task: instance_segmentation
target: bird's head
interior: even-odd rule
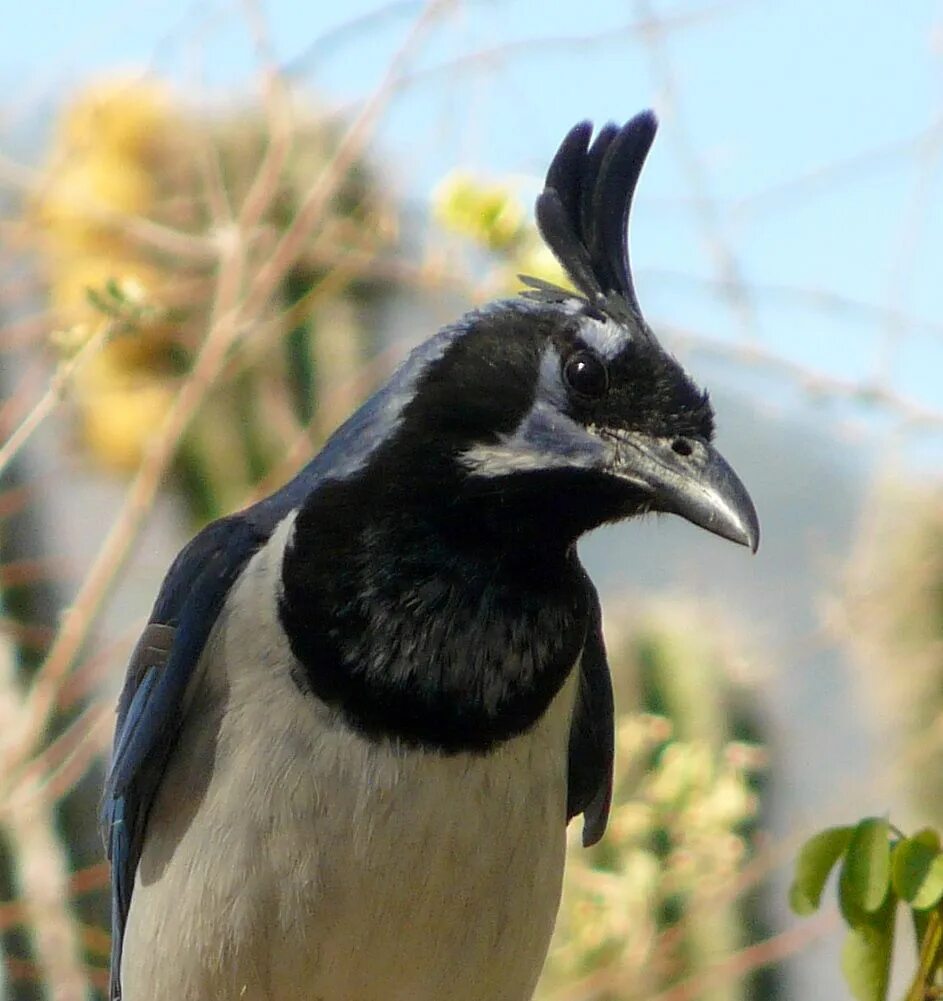
[[[746,489],[713,444],[713,412],[706,393],[697,388],[674,358],[661,345],[641,315],[629,267],[627,225],[634,189],[657,127],[653,113],[641,113],[621,128],[609,124],[591,141],[592,125],[581,122],[566,136],[551,165],[535,210],[542,235],[573,281],[575,292],[530,278],[522,298],[498,302],[470,314],[420,348],[386,392],[369,403],[357,424],[366,435],[384,410],[394,425],[369,461],[377,483],[398,483],[436,493],[436,510],[453,519],[477,539],[483,529],[542,544],[553,538],[569,541],[596,525],[651,511],[678,514],[697,525],[756,550],[759,537],[758,518]]]

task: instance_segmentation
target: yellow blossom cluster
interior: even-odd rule
[[[747,849],[741,829],[756,816],[757,802],[749,780],[765,763],[760,747],[732,741],[717,754],[705,743],[672,739],[671,721],[661,716],[641,713],[624,716],[617,725],[615,790],[607,838],[589,853],[578,849],[569,855],[564,901],[547,982],[564,984],[601,968],[613,969],[619,984],[634,982],[637,991],[617,992],[611,996],[641,998],[657,986],[657,973],[652,966],[666,907],[721,897],[741,865]],[[646,968],[654,979],[646,982]]]
[[[117,469],[135,468],[151,434],[158,427],[174,396],[168,365],[174,328],[165,320],[166,272],[128,235],[135,221],[152,215],[159,196],[156,160],[165,155],[176,126],[169,98],[158,86],[142,82],[115,81],[88,88],[72,101],[59,120],[50,161],[32,207],[48,278],[50,303],[57,329],[52,341],[56,347],[71,353],[96,336],[108,335],[100,349],[75,370],[73,389],[83,438],[98,460]],[[102,308],[110,299],[114,309]]]
[[[434,217],[443,228],[494,254],[498,259],[501,287],[514,288],[518,274],[535,277],[565,287],[570,287],[566,275],[533,226],[527,223],[525,210],[519,197],[509,185],[483,182],[467,172],[460,171],[447,176],[434,191],[432,201]]]
[[[466,172],[462,171],[450,175],[442,181],[433,194],[433,202],[436,219],[446,228],[493,250],[506,251],[516,246],[525,234],[524,213],[521,205],[510,188],[500,184],[485,185]]]
[[[755,666],[738,626],[699,601],[675,595],[648,602],[643,610],[627,608],[617,627],[609,622],[609,653],[618,704],[638,707],[617,721],[612,805],[606,836],[588,852],[579,846],[574,823],[559,921],[539,998],[553,998],[586,982],[586,996],[602,1001],[642,1001],[718,963],[763,932],[763,920],[744,902],[742,873],[752,856],[760,785],[768,761],[760,739],[764,727],[747,694],[755,682]],[[704,1001],[739,1001],[743,996],[737,984],[724,984],[703,994]]]

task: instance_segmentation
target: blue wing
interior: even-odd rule
[[[254,553],[262,546],[280,520],[314,487],[313,477],[302,475],[271,497],[244,512],[214,522],[197,535],[178,555],[164,580],[148,624],[132,656],[118,706],[117,723],[111,765],[103,796],[102,827],[112,874],[112,944],[110,997],[120,999],[119,975],[122,944],[147,818],[180,729],[184,694],[229,591]]]
[[[611,676],[603,640],[600,603],[595,589],[587,575],[585,579],[590,605],[590,620],[581,660],[579,687],[569,743],[567,820],[579,814],[584,814],[583,843],[587,847],[598,842],[605,832],[611,801],[614,752],[614,708]]]
[[[112,872],[112,998],[120,998],[119,972],[122,943],[147,817],[181,726],[183,694],[230,589],[249,559],[267,538],[266,527],[241,514],[214,522],[195,537],[176,558],[165,579],[146,628],[132,656],[118,708],[118,716],[111,766],[105,789],[102,814],[103,830]]]

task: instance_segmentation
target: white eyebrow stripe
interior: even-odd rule
[[[586,316],[579,325],[579,335],[585,343],[602,357],[610,360],[623,351],[632,339],[630,331],[623,325],[611,319],[600,320],[594,317]]]

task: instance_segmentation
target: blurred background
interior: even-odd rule
[[[903,828],[943,822],[943,4],[922,0],[902,4],[636,0],[528,3],[523,0],[354,0],[341,6],[276,0],[88,0],[6,5],[0,53],[0,999],[102,998],[108,953],[107,877],[97,832],[97,802],[123,668],[172,556],[196,529],[284,482],[416,343],[475,303],[516,291],[518,272],[558,278],[533,229],[532,204],[557,143],[578,119],[623,121],[645,106],[657,109],[662,125],[635,203],[632,231],[636,286],[651,325],[715,399],[721,447],[753,493],[765,533],[756,558],[670,518],[601,531],[582,544],[582,556],[602,589],[620,713],[616,809],[607,839],[589,853],[573,845],[558,930],[540,1001],[748,1001],[847,997],[839,972],[840,923],[833,907],[799,922],[784,903],[796,847],[817,828],[887,813]]]

